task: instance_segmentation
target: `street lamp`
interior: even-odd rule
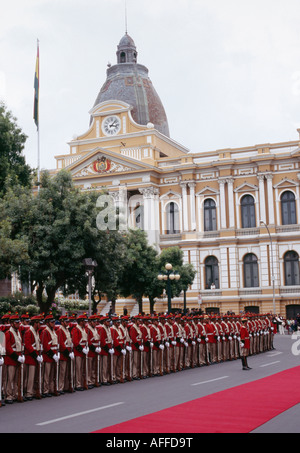
[[[273,312],[274,316],[276,314],[275,295],[275,279],[274,272],[273,253],[273,245],[271,235],[269,229],[267,225],[264,221],[260,220],[260,224],[263,224],[267,230],[269,236],[271,248],[271,272],[272,276],[271,277],[272,281],[273,299]]]
[[[85,267],[86,273],[88,274],[88,278],[89,298],[89,316],[91,316],[91,295],[92,277],[94,270],[97,266],[98,265],[96,261],[90,258],[87,258],[83,260],[83,263]]]
[[[176,273],[173,272],[173,268],[172,264],[168,263],[166,263],[165,268],[166,269],[165,273],[162,273],[157,276],[158,280],[163,281],[167,281],[167,285],[168,305],[168,313],[171,313],[171,281],[178,281],[180,278],[180,274]]]

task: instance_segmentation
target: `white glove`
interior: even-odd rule
[[[98,354],[100,354],[101,350],[101,347],[96,347],[95,352]]]
[[[112,348],[108,350],[110,351],[109,352],[111,355],[114,354],[114,349]]]
[[[200,343],[201,341],[201,339],[199,338],[197,338],[197,342]]]
[[[22,355],[18,357],[18,362],[22,364],[25,362],[25,357]]]
[[[207,342],[210,340],[206,337],[205,340]]]
[[[192,341],[192,344],[193,346],[197,344],[196,343],[195,341]]]
[[[184,342],[184,346],[187,347],[188,347],[188,343],[186,342]]]
[[[122,349],[121,352],[125,357],[126,354],[126,349]]]
[[[131,346],[126,346],[126,349],[130,352],[132,350]]]
[[[69,358],[72,360],[74,360],[74,353],[72,352],[69,353]]]
[[[4,360],[1,356],[0,358],[0,365],[1,367],[4,363]]]
[[[161,350],[164,350],[164,345],[160,344],[159,347]]]
[[[244,347],[244,343],[240,342],[240,346],[243,348]]]
[[[42,363],[43,363],[43,357],[41,356],[37,356],[37,360],[36,358],[37,362]]]
[[[56,363],[59,361],[59,357],[58,354],[54,354],[53,359]]]
[[[232,340],[232,336],[227,337],[230,339],[228,340]]]
[[[226,339],[225,335],[224,337],[223,335],[222,340],[225,341]]]
[[[217,340],[220,341],[220,336],[219,337],[218,335]]]
[[[172,345],[175,346],[177,345],[177,342],[176,341],[172,341]]]
[[[182,337],[180,340],[181,343],[184,343],[184,339]]]
[[[237,338],[235,334],[233,337],[235,340]]]
[[[89,348],[88,347],[84,347],[82,351],[85,355],[87,355],[89,351]]]
[[[144,346],[142,345],[140,345],[139,348],[140,351],[144,351]]]
[[[169,342],[165,342],[165,346],[168,347],[170,346],[170,343]]]
[[[150,348],[153,348],[154,345],[153,342],[150,342]]]

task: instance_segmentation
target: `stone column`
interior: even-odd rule
[[[219,179],[220,195],[220,209],[221,225],[221,229],[225,229],[227,228],[226,215],[226,207],[225,190],[225,186],[226,180],[224,179]]]
[[[159,205],[158,201],[159,189],[154,187],[140,188],[139,191],[143,196],[144,214],[144,231],[147,232],[149,244],[158,247],[159,237]]]
[[[266,215],[265,196],[264,184],[265,176],[262,174],[258,174],[257,177],[259,181],[259,193],[260,213],[260,218],[259,220],[266,222]]]
[[[187,183],[182,182],[180,185],[182,189],[182,196],[183,214],[183,231],[187,231],[189,230],[188,213],[188,208],[187,189]]]
[[[230,178],[226,180],[228,185],[228,201],[229,221],[229,228],[234,228],[235,226],[234,208],[233,189],[233,178]]]
[[[273,176],[272,174],[268,174],[266,175],[267,183],[268,203],[269,225],[274,225],[275,223],[274,204],[274,198],[272,180],[273,180]]]
[[[196,230],[196,221],[195,202],[195,189],[196,183],[194,182],[189,182],[188,185],[190,189],[190,204],[191,222],[191,230],[194,231]]]

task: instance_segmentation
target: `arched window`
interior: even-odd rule
[[[245,255],[244,260],[244,287],[248,288],[249,287],[259,287],[258,268],[257,257],[253,254],[249,254]]]
[[[295,224],[297,223],[296,218],[296,208],[295,197],[294,193],[290,191],[287,191],[282,194],[281,198],[281,202],[282,224],[284,225]]]
[[[219,271],[218,262],[217,258],[213,256],[210,256],[206,258],[205,263],[205,289],[211,289],[212,284],[217,290],[219,287]]]
[[[214,200],[212,199],[206,199],[204,203],[204,231],[213,231],[217,230],[216,215],[216,205]]]
[[[120,57],[120,61],[121,63],[125,63],[126,61],[126,56],[125,52],[121,52]]]
[[[285,285],[288,286],[296,285],[300,285],[299,261],[299,254],[294,251],[288,251],[284,256],[284,263],[285,281]]]
[[[174,234],[179,233],[179,211],[178,206],[175,202],[170,202],[167,206],[166,212],[167,214],[167,234]]]
[[[254,198],[250,195],[244,195],[241,201],[241,210],[242,228],[253,228],[256,226],[255,209]]]

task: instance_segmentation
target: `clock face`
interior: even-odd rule
[[[105,118],[102,123],[102,130],[105,135],[110,136],[116,135],[120,130],[121,128],[121,122],[118,116],[109,116]]]

